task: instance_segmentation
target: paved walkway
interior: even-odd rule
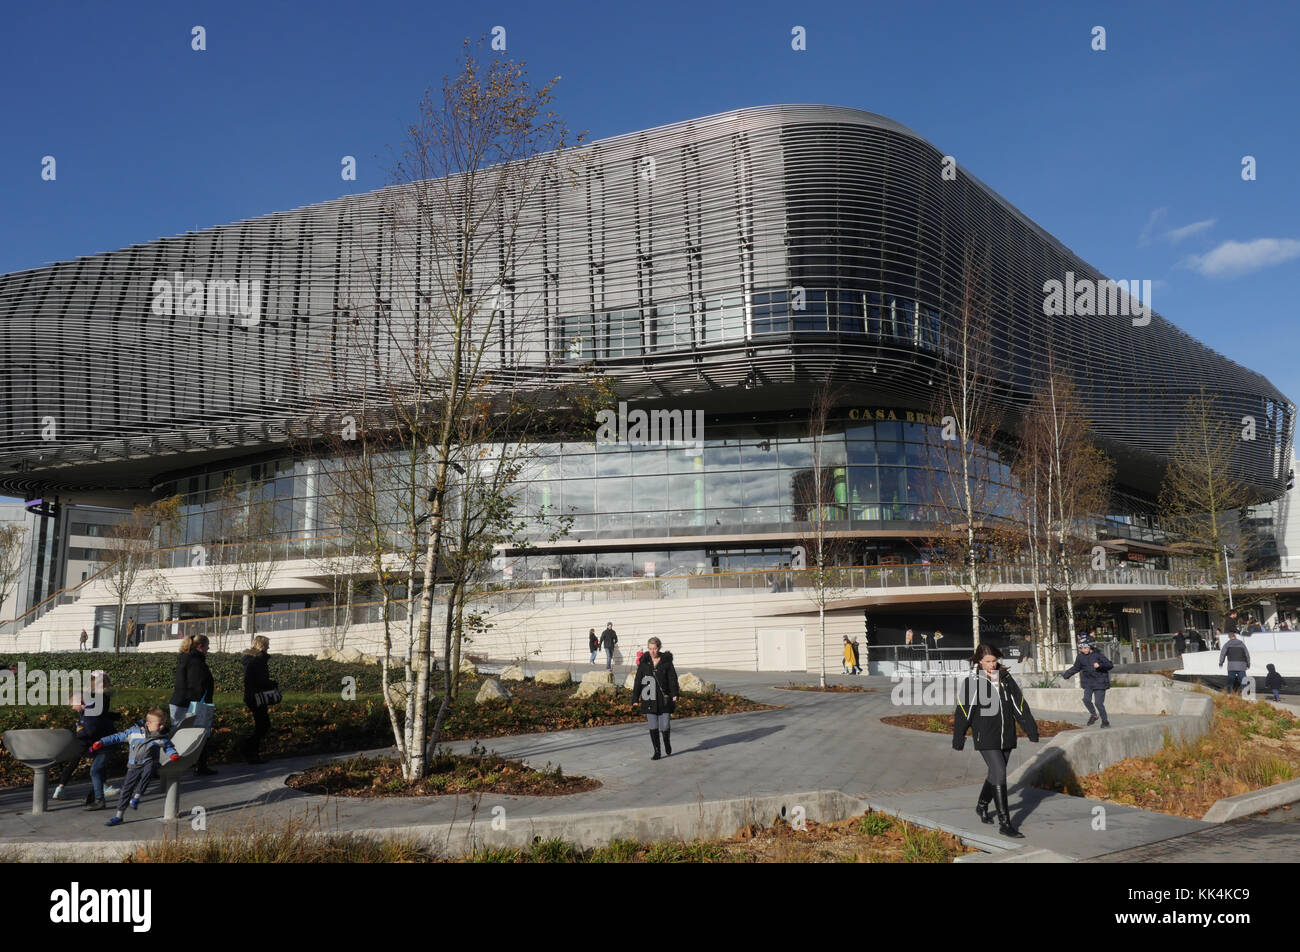
[[[815,683],[815,676],[695,670],[723,690],[784,707],[780,710],[673,721],[674,756],[653,762],[646,727],[638,724],[496,738],[486,742],[490,750],[527,761],[534,767],[560,764],[566,773],[596,777],[604,784],[598,791],[562,797],[454,797],[363,800],[307,796],[283,785],[286,775],[323,759],[318,756],[279,760],[260,766],[226,765],[216,777],[184,781],[182,815],[198,805],[205,808],[209,832],[254,823],[265,828],[281,818],[304,817],[326,829],[385,829],[464,820],[476,809],[482,823],[494,806],[503,806],[511,819],[579,814],[816,790],[834,790],[864,799],[875,806],[1010,847],[1027,843],[1073,857],[1093,857],[1150,844],[1208,826],[1202,823],[1108,805],[1106,830],[1094,829],[1091,801],[1041,791],[1012,789],[1012,806],[1028,840],[1007,842],[975,818],[972,805],[984,776],[984,763],[969,743],[961,754],[952,750],[950,737],[880,724],[883,715],[941,709],[892,706],[888,678],[834,676],[831,681],[875,688],[875,694],[831,694],[778,690],[786,682]],[[157,787],[123,825],[109,830],[102,825],[112,811],[88,813],[76,802],[53,802],[45,816],[30,815],[30,787],[0,792],[0,846],[58,841],[125,841],[189,831],[190,823],[163,824]],[[1087,717],[1080,713],[1046,712],[1039,716],[1083,724]],[[1014,770],[1036,747],[1024,741],[1011,761]],[[1114,727],[1154,719],[1115,715]],[[465,742],[449,746],[462,751],[471,745]]]

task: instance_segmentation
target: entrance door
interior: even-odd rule
[[[757,630],[757,669],[761,671],[807,671],[804,627],[795,628],[766,628]]]

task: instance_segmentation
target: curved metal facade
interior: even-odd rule
[[[538,377],[590,361],[605,368],[623,398],[701,408],[712,414],[757,413],[807,407],[810,383],[828,377],[850,386],[854,404],[928,409],[935,375],[943,372],[965,251],[988,249],[988,282],[1002,294],[992,329],[1008,368],[1004,398],[1010,418],[1027,403],[1049,357],[1074,375],[1098,436],[1117,460],[1121,488],[1154,494],[1186,399],[1203,385],[1232,417],[1254,416],[1258,439],[1242,445],[1234,468],[1265,499],[1282,492],[1291,451],[1294,407],[1268,380],[1205,347],[1158,315],[1139,327],[1128,317],[1044,317],[1043,283],[1070,273],[1100,282],[1101,275],[966,171],[944,180],[941,151],[893,120],[856,110],[822,106],[774,106],[733,112],[606,140],[588,147],[577,187],[548,190],[534,213],[539,238],[511,277],[504,328],[525,305],[536,317],[502,338],[501,360]],[[319,387],[349,361],[348,328],[373,319],[377,299],[399,316],[412,300],[385,237],[383,207],[399,190],[389,189],[0,277],[0,491],[43,493],[147,488],[169,472],[283,446],[298,419],[321,401]],[[175,300],[160,299],[160,280],[178,285]],[[795,287],[806,297],[802,310],[790,306]]]

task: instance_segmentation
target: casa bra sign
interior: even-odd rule
[[[878,408],[856,408],[850,410],[848,415],[850,420],[857,421],[889,421],[927,424],[937,426],[943,425],[941,419],[936,415],[919,411]]]

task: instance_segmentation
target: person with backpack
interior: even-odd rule
[[[954,712],[953,748],[962,751],[968,730],[987,767],[987,775],[977,802],[976,811],[982,822],[991,824],[994,820],[987,814],[990,801],[994,804],[999,824],[999,834],[1014,838],[1024,838],[1011,822],[1007,785],[1007,769],[1010,753],[1017,746],[1016,725],[1020,725],[1032,743],[1039,741],[1038,727],[1018,685],[1008,670],[1000,662],[1001,654],[996,647],[981,643],[969,660],[975,669],[962,686],[960,698]]]
[[[1083,703],[1090,716],[1087,724],[1091,725],[1097,721],[1099,713],[1102,729],[1110,726],[1104,703],[1105,694],[1109,687],[1109,673],[1114,663],[1099,651],[1095,650],[1091,642],[1081,639],[1078,646],[1079,650],[1073,665],[1062,673],[1063,679],[1068,680],[1076,673],[1080,673],[1080,682],[1083,689]]]
[[[251,647],[242,653],[241,662],[243,666],[244,702],[252,714],[254,721],[254,732],[242,747],[247,763],[254,764],[266,763],[260,755],[260,744],[270,731],[269,707],[280,700],[279,684],[269,677],[269,639],[258,634],[252,640]]]

